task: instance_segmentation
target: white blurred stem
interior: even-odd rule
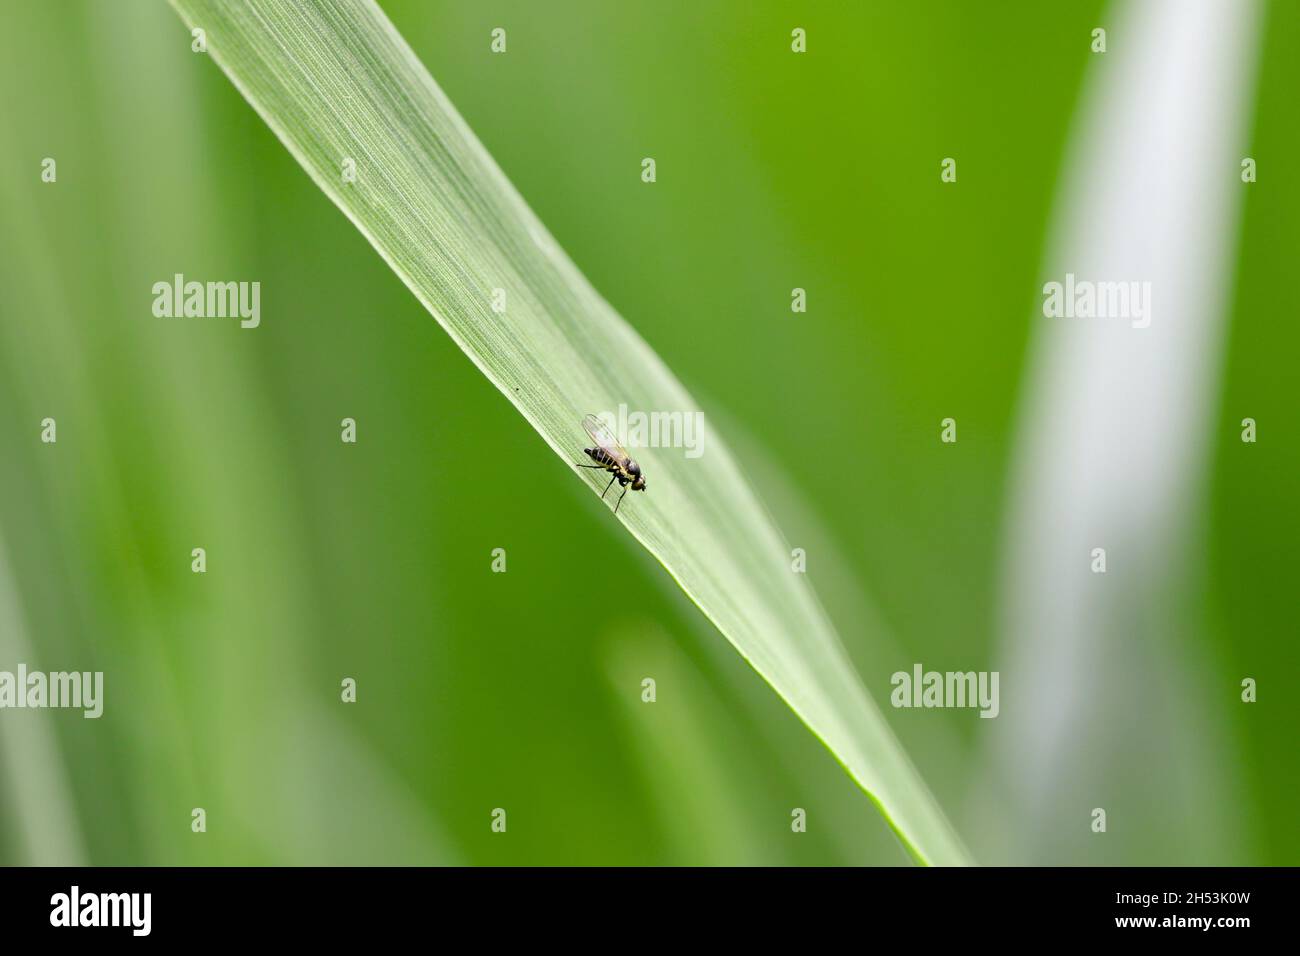
[[[1183,545],[1196,534],[1216,405],[1223,333],[1244,187],[1239,176],[1249,125],[1260,21],[1257,4],[1248,0],[1147,0],[1114,8],[1105,21],[1109,52],[1094,55],[1072,142],[1042,280],[1150,281],[1152,324],[1142,329],[1123,319],[1046,318],[1037,312],[1008,500],[1002,603],[1002,715],[988,736],[998,773],[1037,862],[1090,840],[1089,808],[1107,807],[1112,826],[1176,813],[1179,800],[1208,801],[1223,768],[1200,695],[1196,656],[1175,631],[1168,599]],[[1108,573],[1093,574],[1089,554],[1105,547]],[[1189,859],[1211,848],[1183,847]]]

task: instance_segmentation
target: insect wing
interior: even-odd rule
[[[594,415],[587,415],[582,422],[584,428],[595,444],[606,451],[608,455],[621,465],[625,465],[630,460],[630,456],[605,423]]]

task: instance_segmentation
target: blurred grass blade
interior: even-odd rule
[[[14,854],[27,866],[86,866],[80,828],[57,734],[51,724],[42,720],[23,720],[8,715],[0,724],[0,823],[15,839]],[[13,662],[38,661],[27,633],[17,587],[11,575],[7,544],[0,533],[0,661],[13,668]]]
[[[699,407],[656,355],[593,289],[548,234],[381,11],[369,0],[248,0],[171,0],[189,26],[205,30],[208,52],[325,193],[338,205],[457,343],[565,462],[594,489],[603,485],[597,473],[573,468],[586,436],[578,425],[585,414],[618,408],[688,412]],[[922,863],[967,863],[961,844],[859,681],[803,576],[790,572],[789,551],[716,433],[709,430],[697,460],[664,449],[636,451],[649,481],[648,492],[625,502],[617,517],[660,562],[710,619],[825,744],[873,800],[912,854]],[[506,312],[492,310],[494,289],[506,290]],[[355,181],[343,182],[346,160],[355,163]]]

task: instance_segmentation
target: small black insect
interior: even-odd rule
[[[630,485],[632,490],[642,491],[646,490],[646,481],[637,462],[633,460],[606,425],[594,415],[587,415],[581,423],[594,443],[593,447],[584,448],[584,452],[597,464],[579,466],[587,468],[599,468],[610,472],[612,477],[601,498],[617,480],[624,489],[615,507],[615,515]]]

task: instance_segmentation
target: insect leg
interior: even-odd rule
[[[598,465],[580,464],[579,462],[578,467],[589,468],[603,469],[606,467],[602,465]]]
[[[618,509],[620,505],[628,490],[627,486],[625,486],[622,494],[619,499],[614,513],[617,514]]]
[[[616,479],[618,475],[615,475],[607,486],[601,497],[603,499],[605,495]]]

